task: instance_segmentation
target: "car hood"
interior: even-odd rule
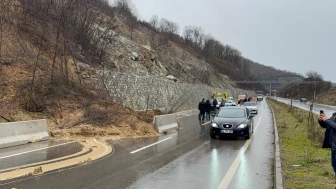
[[[215,117],[214,119],[214,123],[215,123],[221,127],[222,128],[223,128],[222,125],[225,124],[231,124],[234,126],[231,128],[234,128],[243,123],[247,123],[248,122],[247,118],[229,118]]]

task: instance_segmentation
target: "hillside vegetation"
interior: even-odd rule
[[[179,36],[179,28],[177,24],[166,19],[154,16],[150,21],[140,21],[132,12],[130,1],[117,0],[113,7],[105,0],[52,0],[48,1],[32,0],[1,0],[0,5],[0,78],[0,122],[47,118],[50,131],[55,131],[73,128],[81,128],[72,132],[87,135],[90,131],[94,135],[133,136],[152,135],[156,134],[151,125],[153,115],[160,114],[159,110],[149,111],[139,113],[112,98],[104,80],[106,71],[112,71],[141,76],[155,76],[165,78],[169,75],[176,78],[179,82],[193,84],[203,84],[214,87],[231,88],[235,86],[229,80],[254,80],[258,79],[256,72],[250,72],[256,66],[253,62],[243,58],[240,51],[213,38],[210,34],[206,35],[201,27],[189,26],[184,29],[183,36]],[[262,85],[242,84],[238,86],[247,89],[263,88]],[[273,70],[279,76],[296,74]],[[109,132],[102,132],[101,128],[108,128]],[[91,130],[91,126],[97,126],[94,131]]]

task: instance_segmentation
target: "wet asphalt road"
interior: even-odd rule
[[[310,106],[312,103],[310,102],[304,103],[297,100],[293,100],[285,98],[277,97],[272,97],[272,98],[277,100],[281,102],[283,102],[287,104],[291,104],[292,102],[292,105],[308,111],[310,111]],[[324,111],[328,117],[331,117],[334,112],[336,112],[336,106],[332,106],[320,104],[316,104],[316,102],[313,106],[313,113],[318,114],[319,114],[320,110],[324,110]]]
[[[209,124],[201,125],[197,119],[197,115],[180,118],[180,124],[183,128],[177,132],[159,137],[132,139],[123,139],[108,142],[114,147],[114,153],[100,160],[63,170],[32,177],[28,177],[10,181],[0,182],[0,188],[16,188],[21,189],[30,188],[50,188],[54,189],[65,188],[101,188],[111,189],[114,188],[175,188],[218,188],[218,186],[228,186],[222,188],[252,188],[265,189],[272,188],[272,169],[274,148],[273,143],[273,127],[271,114],[266,102],[261,102],[259,109],[259,114],[254,118],[255,128],[255,132],[251,140],[237,139],[232,139],[214,140],[209,137]]]
[[[0,173],[5,170],[24,165],[46,161],[70,155],[78,152],[82,150],[82,145],[77,142],[73,141],[54,141],[45,141],[23,145],[5,148],[0,149]]]

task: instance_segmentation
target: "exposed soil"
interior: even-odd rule
[[[113,102],[113,99],[109,98],[107,94],[102,91],[82,88],[78,89],[64,88],[52,95],[44,96],[42,98],[45,109],[40,112],[30,112],[24,109],[23,86],[29,79],[31,66],[20,62],[14,62],[7,65],[0,65],[0,114],[3,118],[0,117],[0,122],[7,122],[5,119],[12,121],[21,121],[37,119],[47,119],[48,125],[48,129],[52,137],[59,138],[73,138],[74,136],[83,137],[127,137],[150,136],[157,136],[158,134],[153,128],[152,124],[153,120],[153,116],[163,114],[159,111],[138,112],[122,106]],[[38,87],[41,87],[45,84],[41,82]],[[40,77],[44,73],[39,73]]]

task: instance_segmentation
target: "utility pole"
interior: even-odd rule
[[[313,104],[315,102],[316,96],[316,81],[314,84],[314,95]]]
[[[270,97],[272,96],[271,89],[272,89],[271,85],[272,85],[270,82]]]

